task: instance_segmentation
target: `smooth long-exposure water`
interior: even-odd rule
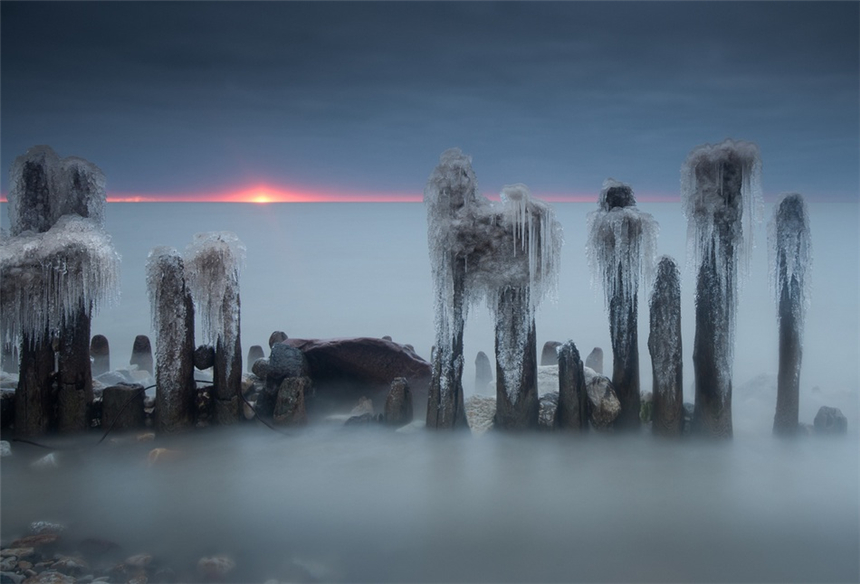
[[[184,576],[196,580],[196,560],[206,555],[227,554],[237,561],[230,581],[303,580],[350,582],[643,582],[811,582],[856,581],[858,574],[858,452],[856,436],[779,441],[764,433],[726,443],[666,442],[649,436],[574,435],[533,435],[409,433],[325,425],[281,435],[262,427],[210,430],[142,444],[132,439],[75,452],[59,451],[59,467],[39,470],[28,465],[46,451],[15,443],[15,455],[3,459],[3,539],[25,531],[31,520],[60,521],[77,537],[105,538],[122,546],[121,557],[141,552],[188,571]],[[147,453],[156,446],[178,451],[178,459],[148,464]]]

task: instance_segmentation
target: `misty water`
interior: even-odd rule
[[[237,561],[232,581],[572,581],[719,581],[726,582],[857,581],[860,571],[860,479],[858,473],[858,205],[811,203],[810,208],[814,259],[812,298],[806,322],[799,419],[809,425],[821,404],[840,407],[848,420],[848,436],[775,440],[771,434],[776,397],[777,343],[776,311],[769,291],[764,227],[758,230],[750,275],[740,296],[734,370],[734,439],[726,443],[655,441],[645,429],[637,436],[536,434],[530,435],[406,432],[318,423],[283,435],[253,423],[237,428],[210,428],[139,444],[131,435],[93,447],[99,435],[47,440],[57,451],[58,467],[38,469],[30,464],[48,451],[18,443],[2,462],[2,540],[24,533],[32,520],[58,521],[77,537],[103,538],[121,545],[120,558],[148,552],[179,569],[179,578],[199,579],[194,569],[201,555],[228,554]],[[433,313],[423,205],[110,205],[106,209],[106,228],[122,258],[122,301],[95,318],[92,332],[110,338],[113,368],[126,367],[135,334],[151,334],[144,268],[147,252],[158,244],[185,249],[197,231],[233,230],[249,249],[241,280],[243,353],[279,329],[293,337],[390,336],[429,359]],[[544,302],[537,314],[537,341],[573,339],[585,355],[596,345],[605,348],[605,370],[612,370],[608,326],[600,289],[591,287],[585,254],[586,216],[595,204],[556,204],[556,212],[565,232],[558,302]],[[657,253],[673,255],[682,267],[685,400],[692,402],[693,276],[686,267],[686,226],[677,203],[639,204],[661,224]],[[466,327],[466,395],[471,395],[476,351],[493,355],[493,324],[485,308],[474,308]],[[647,346],[647,293],[640,291],[639,329],[642,390],[650,391],[651,375]],[[148,452],[158,446],[177,451],[176,459],[147,464]]]

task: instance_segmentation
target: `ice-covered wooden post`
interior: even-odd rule
[[[683,386],[681,316],[680,275],[675,261],[670,256],[663,256],[658,263],[654,284],[649,302],[650,316],[650,332],[648,340],[648,346],[652,361],[653,397],[652,431],[655,435],[672,436],[680,436],[683,425]]]
[[[146,273],[156,347],[155,359],[156,397],[156,429],[163,432],[177,432],[189,426],[194,422],[196,391],[194,379],[193,354],[195,349],[194,336],[194,307],[190,292],[187,286],[183,259],[175,248],[161,246],[153,249],[147,258]]]
[[[528,188],[523,184],[506,185],[501,191],[502,213],[493,217],[491,222],[502,228],[498,234],[491,232],[485,243],[491,251],[483,253],[478,278],[490,298],[494,293],[497,300],[494,308],[495,324],[497,375],[497,395],[494,428],[512,430],[536,428],[538,424],[539,404],[537,386],[537,352],[534,313],[541,300],[556,289],[562,236],[561,229],[550,206],[531,198]]]
[[[809,272],[812,261],[808,211],[803,197],[795,192],[784,196],[777,205],[769,226],[768,238],[773,290],[778,309],[779,335],[779,363],[776,410],[773,429],[775,434],[790,436],[797,433],[799,418],[799,386],[802,355],[802,333],[809,293]]]
[[[609,315],[613,360],[612,382],[621,406],[621,412],[615,423],[616,427],[628,429],[638,428],[640,423],[640,389],[638,339],[638,292],[640,276],[649,274],[653,266],[658,226],[652,215],[638,210],[631,186],[608,178],[600,193],[597,210],[589,214],[588,221],[589,236],[587,254],[595,279],[602,284]]]
[[[463,331],[467,312],[466,265],[468,250],[459,245],[456,230],[461,223],[469,221],[485,203],[477,191],[477,181],[471,165],[471,159],[458,149],[449,149],[441,155],[440,162],[429,178],[424,193],[428,224],[428,243],[434,290],[435,336],[431,381],[429,386],[426,424],[428,428],[445,428],[466,427],[462,381],[463,361]]]
[[[189,287],[201,318],[204,340],[215,347],[214,380],[214,420],[220,424],[231,424],[239,420],[242,371],[242,358],[240,336],[240,309],[239,276],[245,257],[245,247],[235,234],[228,232],[195,233],[194,240],[185,251],[185,262]]]
[[[577,348],[572,340],[569,340],[559,347],[558,352],[559,395],[555,421],[556,428],[582,432],[588,431],[587,397],[583,364]]]
[[[695,386],[695,406],[692,425],[693,432],[715,438],[730,438],[732,434],[732,374],[734,337],[739,275],[746,271],[753,246],[752,227],[759,221],[763,205],[760,188],[761,161],[758,146],[748,142],[726,140],[718,145],[704,145],[691,151],[682,167],[681,180],[683,209],[688,221],[688,237],[695,253],[696,279],[696,322],[693,355]]]
[[[10,171],[9,211],[12,237],[3,240],[0,258],[0,280],[4,341],[22,340],[21,372],[16,399],[16,430],[19,435],[36,435],[54,427],[63,431],[82,430],[88,427],[92,388],[89,353],[90,321],[101,302],[117,296],[119,259],[103,229],[103,209],[105,201],[105,181],[103,173],[93,164],[78,158],[61,159],[48,146],[37,146],[15,160]],[[55,351],[57,355],[56,389],[57,403],[53,401],[52,377]]]

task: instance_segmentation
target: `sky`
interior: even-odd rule
[[[4,2],[0,3],[0,192],[8,193],[8,170],[15,158],[36,144],[50,144],[61,156],[78,155],[98,164],[107,175],[109,200],[420,200],[426,180],[445,148],[459,147],[472,156],[481,191],[493,196],[506,184],[524,183],[547,200],[594,200],[607,176],[630,183],[641,200],[679,200],[679,166],[693,147],[730,138],[754,141],[762,148],[764,196],[772,201],[782,192],[797,191],[814,200],[857,200],[860,189],[860,5],[856,2],[187,2]]]

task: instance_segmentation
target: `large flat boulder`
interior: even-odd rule
[[[426,391],[431,375],[431,365],[415,353],[412,348],[386,339],[363,337],[325,339],[302,339],[292,338],[280,341],[300,350],[306,358],[319,397],[342,398],[354,403],[357,393],[369,393],[377,407],[382,407],[390,385],[395,378],[404,377],[415,395],[417,406],[422,396],[426,400]]]

